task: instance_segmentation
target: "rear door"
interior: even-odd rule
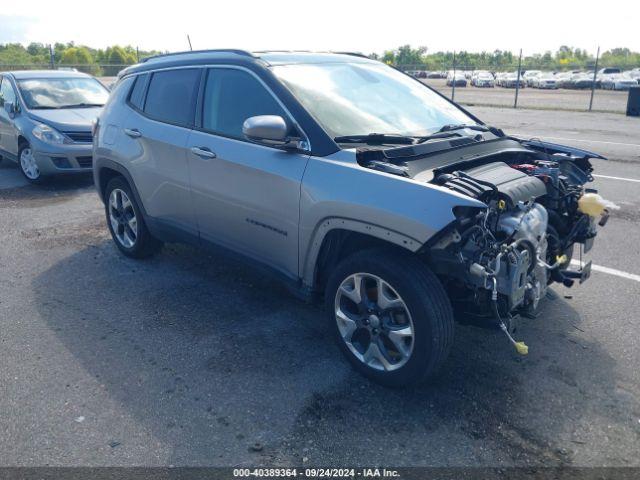
[[[259,115],[280,115],[292,126],[294,121],[275,96],[256,75],[245,69],[230,67],[217,67],[208,69],[203,90],[200,126],[192,132],[188,144],[194,206],[201,238],[221,244],[258,260],[290,276],[298,276],[298,230],[301,181],[309,156],[249,142],[242,136],[242,125],[247,118]]]
[[[133,111],[124,122],[124,132],[130,145],[128,166],[148,215],[165,226],[173,227],[197,236],[197,229],[192,207],[190,191],[190,179],[186,152],[187,142],[194,123],[195,108],[202,69],[194,68],[181,68],[159,71],[138,77],[129,97],[129,104]]]
[[[17,136],[14,121],[5,110],[4,103],[10,102],[17,106],[17,96],[14,88],[9,78],[5,75],[0,77],[0,150],[13,156],[17,156],[18,150]]]

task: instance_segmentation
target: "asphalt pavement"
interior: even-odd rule
[[[622,274],[640,275],[640,119],[618,115],[483,108],[472,108],[481,118],[512,133],[582,146],[610,157],[609,161],[594,161],[598,175],[595,184],[602,194],[622,207],[601,232],[588,258],[615,273],[594,272],[586,284],[570,289],[554,285],[555,298],[544,301],[539,317],[525,322],[517,334],[530,348],[528,357],[516,356],[502,334],[458,326],[454,349],[441,374],[433,382],[407,390],[389,390],[370,383],[351,370],[332,341],[330,325],[319,307],[300,302],[270,277],[226,257],[179,245],[168,245],[157,258],[136,262],[119,254],[109,238],[100,203],[89,178],[59,179],[44,188],[27,185],[12,164],[0,163],[0,461],[1,466],[206,466],[288,465],[385,466],[640,466],[640,354],[639,329],[640,283]]]

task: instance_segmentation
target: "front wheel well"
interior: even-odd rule
[[[341,261],[356,252],[376,248],[407,253],[408,250],[396,244],[374,236],[349,230],[341,229],[334,229],[327,233],[320,248],[316,262],[314,277],[314,290],[319,293],[324,291],[327,281],[333,270]]]
[[[18,138],[18,145],[19,149],[23,147],[24,145],[28,145],[29,143],[25,136],[19,135]]]

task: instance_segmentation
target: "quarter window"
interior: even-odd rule
[[[230,137],[243,138],[242,131],[242,125],[247,118],[259,115],[279,115],[286,120],[287,116],[285,112],[268,90],[254,77],[248,73],[237,69],[219,69],[215,68],[209,70],[204,92],[202,124],[204,129]]]
[[[144,105],[144,112],[149,116],[157,120],[182,126],[188,127],[192,126],[195,109],[195,102],[197,97],[200,69],[178,69],[154,73],[149,84],[148,91]]]
[[[148,74],[143,74],[137,76],[133,87],[130,94],[129,101],[131,105],[140,110],[142,110],[144,103],[144,89],[146,85]]]

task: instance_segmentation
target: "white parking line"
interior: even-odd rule
[[[640,282],[640,275],[629,273],[615,269],[611,268],[592,264],[591,270],[609,274],[630,280],[634,280],[635,281]],[[579,261],[574,259],[571,262],[572,265],[579,266],[581,265]]]
[[[594,174],[593,177],[600,178],[611,179],[616,180],[627,181],[631,182],[640,183],[640,179],[635,179],[620,177],[614,176],[600,175]]]
[[[542,135],[533,135],[522,133],[516,133],[514,134],[529,139],[549,139],[565,141],[573,142],[594,143],[613,145],[625,146],[638,147],[640,148],[640,144],[634,144],[615,142],[595,140],[590,140],[573,138],[557,137]]]

